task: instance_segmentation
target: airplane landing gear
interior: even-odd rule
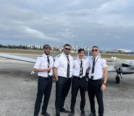
[[[115,80],[118,85],[120,82],[120,77],[118,76],[116,76]]]
[[[118,69],[116,69],[117,74],[115,78],[116,84],[119,84],[120,82],[121,77],[122,78],[121,72],[119,67]]]

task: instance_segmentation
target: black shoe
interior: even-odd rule
[[[59,110],[61,111],[59,112],[69,113],[71,112],[63,108]]]
[[[81,116],[86,116],[85,111],[81,111]]]
[[[39,115],[35,115],[33,116],[37,116]]]
[[[70,112],[68,116],[74,116],[74,113],[72,112]]]
[[[44,116],[51,116],[46,112],[44,113],[43,111],[42,114]]]
[[[60,112],[58,111],[56,111],[56,116],[60,116]]]
[[[90,114],[88,115],[90,116],[95,116],[97,115],[92,113]]]

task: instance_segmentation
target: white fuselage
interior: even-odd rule
[[[115,63],[115,66],[114,67],[119,70],[122,74],[130,74],[134,73],[134,68],[133,64],[129,65],[123,64],[119,62]]]

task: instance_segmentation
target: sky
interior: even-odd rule
[[[52,46],[63,46],[66,42],[73,46],[91,47],[95,45],[104,50],[123,49],[129,49],[134,50],[134,0],[0,0],[0,44],[7,45],[18,45],[22,44],[39,45],[49,44]]]

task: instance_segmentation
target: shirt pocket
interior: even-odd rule
[[[75,63],[74,67],[73,65],[73,70],[75,70],[79,71],[80,69],[80,65],[77,63]]]
[[[95,63],[95,66],[98,66],[96,67],[101,66],[101,60],[99,60]]]
[[[42,63],[41,66],[41,68],[45,68],[49,66],[48,65],[47,63]]]
[[[61,67],[66,68],[67,66],[67,61],[61,61]]]
[[[88,65],[89,64],[85,63],[83,65],[84,68],[88,67]]]
[[[52,61],[50,63],[50,67],[54,68],[53,67],[53,65],[54,65]]]
[[[70,69],[72,72],[73,66],[73,60],[70,60]]]

